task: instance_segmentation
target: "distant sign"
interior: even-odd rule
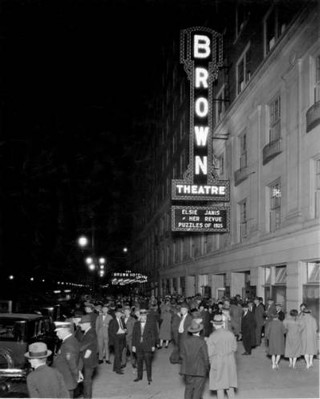
[[[171,206],[172,218],[172,231],[204,232],[209,232],[220,233],[229,232],[230,226],[230,213],[229,215],[230,208],[227,206],[218,205],[210,207],[200,206]]]

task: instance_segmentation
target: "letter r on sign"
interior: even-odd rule
[[[193,47],[194,53],[194,58],[202,58],[200,59],[207,58],[210,54],[210,40],[208,36],[202,35],[194,35],[194,49]]]

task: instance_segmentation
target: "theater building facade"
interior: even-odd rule
[[[223,296],[261,297],[265,300],[270,297],[283,304],[286,311],[297,308],[302,301],[310,306],[315,316],[319,317],[320,245],[320,11],[318,2],[293,2],[271,1],[249,7],[242,2],[228,10],[216,8],[216,12],[221,12],[220,25],[211,27],[223,33],[223,65],[219,70],[218,77],[212,82],[213,90],[210,106],[212,159],[212,166],[217,178],[229,182],[230,196],[228,203],[229,221],[228,231],[219,233],[187,231],[178,232],[172,230],[172,179],[183,179],[190,163],[190,97],[189,82],[179,60],[179,39],[166,49],[163,68],[162,92],[157,95],[159,126],[146,150],[151,160],[145,170],[140,170],[150,181],[149,189],[144,188],[139,215],[136,220],[133,263],[135,268],[149,276],[149,285],[144,289],[156,295],[181,294],[187,297],[199,294],[217,299]]]

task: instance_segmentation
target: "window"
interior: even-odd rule
[[[278,95],[270,102],[269,107],[269,142],[273,142],[279,140],[281,136],[281,106],[280,95]]]
[[[215,114],[216,124],[218,124],[222,119],[225,112],[225,97],[226,99],[225,92],[225,86],[223,86],[222,90],[218,93],[217,97],[215,100],[215,108],[216,112]]]
[[[239,36],[247,21],[249,16],[249,12],[247,6],[244,4],[239,3],[237,6],[236,13],[236,37],[238,37]]]
[[[273,232],[280,228],[281,220],[281,186],[279,181],[270,186],[269,188],[270,196],[270,232]]]
[[[314,186],[315,190],[314,191],[315,201],[314,214],[315,218],[319,218],[320,216],[320,159],[316,159],[315,162],[315,174],[314,179],[315,177]]]
[[[247,138],[246,129],[245,131],[241,133],[239,137],[240,153],[240,169],[246,168],[247,166]]]
[[[286,266],[278,266],[276,267],[275,268],[275,284],[282,284],[280,285],[286,284]]]
[[[282,14],[277,7],[272,7],[267,14],[264,20],[264,38],[265,56],[270,52],[277,42],[282,34],[285,31],[286,25],[285,19],[287,17],[284,9]]]
[[[315,77],[314,96],[314,103],[319,102],[320,100],[320,55],[318,55],[315,60]]]
[[[240,223],[240,242],[242,242],[247,236],[247,199],[246,199],[239,203]]]
[[[307,282],[310,283],[314,283],[319,284],[320,282],[320,261],[315,261],[317,262],[311,262],[307,263]]]
[[[219,178],[222,178],[224,175],[225,171],[224,158],[224,154],[221,155],[217,157],[214,157],[214,166],[217,174]]]
[[[237,63],[236,70],[237,76],[237,93],[240,94],[248,83],[251,77],[251,56],[250,45],[248,45],[246,49],[242,55]]]

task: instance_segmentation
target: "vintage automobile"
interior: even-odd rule
[[[9,397],[13,395],[17,397],[23,397],[23,392],[19,392],[15,391],[20,383],[24,382],[27,374],[30,370],[30,366],[24,354],[27,352],[29,344],[38,341],[45,342],[50,350],[52,350],[52,354],[48,359],[49,364],[55,352],[58,341],[57,337],[54,331],[54,324],[50,317],[39,314],[13,313],[0,313],[0,397]]]

